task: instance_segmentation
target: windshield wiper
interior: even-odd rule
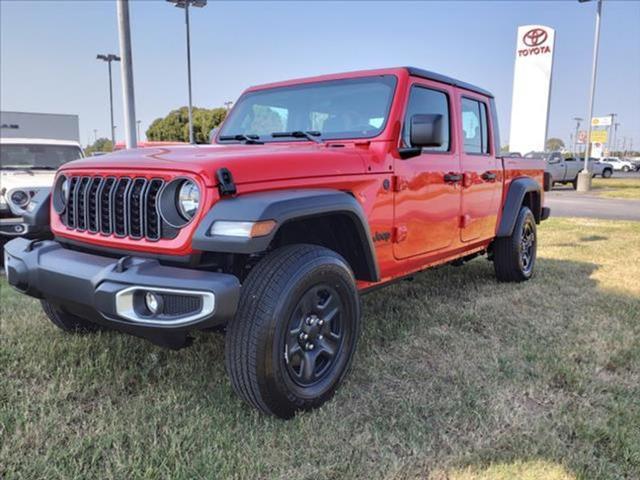
[[[272,137],[277,138],[282,137],[305,138],[314,142],[318,143],[322,143],[322,139],[315,138],[321,136],[321,132],[317,131],[306,131],[296,130],[298,131],[282,132],[275,132],[271,134]]]
[[[259,141],[259,135],[236,134],[238,135],[230,135],[220,136],[218,140],[225,141],[233,140],[240,141],[244,141],[245,144],[263,144],[264,142]]]

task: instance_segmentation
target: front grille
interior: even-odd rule
[[[158,195],[165,182],[161,179],[148,179],[141,177],[130,178],[128,177],[74,176],[69,178],[69,192],[66,207],[61,219],[67,227],[79,231],[85,231],[135,239],[159,240],[162,236],[162,223],[158,210]]]

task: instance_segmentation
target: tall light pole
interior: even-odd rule
[[[136,120],[137,130],[137,137],[139,141],[141,139],[140,132],[140,128],[141,120]]]
[[[610,156],[611,149],[611,145],[613,124],[615,123],[615,118],[617,115],[617,113],[611,113],[607,116],[609,116],[611,120],[609,127],[608,125],[607,147],[608,153]]]
[[[112,72],[111,62],[115,61],[119,62],[121,59],[120,57],[114,54],[98,54],[96,59],[104,61],[108,63],[109,85],[110,116],[110,125],[111,137],[112,145],[115,146],[115,128],[114,124],[113,101]]]
[[[588,170],[588,165],[591,147],[591,133],[593,113],[593,108],[596,84],[599,45],[600,27],[602,12],[602,0],[597,0],[595,29],[595,33],[592,68],[590,96],[587,123],[587,133],[584,165],[584,169],[578,174],[577,191],[582,192],[590,191],[591,186],[591,175]],[[585,3],[592,0],[577,0],[581,3]]]
[[[621,123],[615,123],[613,126],[614,130],[613,139],[613,147],[614,149],[618,149],[617,140],[617,131],[620,124]]]
[[[136,138],[134,85],[133,81],[132,56],[131,40],[129,14],[129,0],[117,0],[117,10],[120,51],[122,59],[121,68],[121,74],[123,95],[124,113],[125,145],[127,149],[132,148],[136,148],[137,144]]]
[[[177,7],[185,9],[186,36],[187,54],[188,93],[188,111],[189,133],[189,141],[191,144],[195,144],[194,137],[192,110],[192,97],[191,74],[191,64],[190,41],[190,22],[189,9],[191,6],[201,8],[207,4],[207,0],[166,0]]]
[[[574,117],[573,121],[576,121],[576,126],[574,138],[574,146],[573,144],[574,154],[576,158],[580,155],[578,155],[577,146],[579,131],[580,123],[584,120],[580,117]]]

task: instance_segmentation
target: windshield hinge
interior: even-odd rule
[[[218,188],[220,196],[222,197],[236,194],[237,190],[236,186],[234,182],[233,177],[230,171],[227,168],[223,167],[216,170],[216,176],[218,180]]]

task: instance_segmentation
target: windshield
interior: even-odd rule
[[[70,145],[53,145],[31,144],[4,144],[0,146],[0,164],[2,169],[56,169],[65,163],[82,157],[80,147]]]
[[[261,90],[248,93],[241,97],[222,127],[217,140],[223,143],[240,141],[242,136],[265,142],[301,140],[309,141],[308,135],[280,135],[273,138],[273,133],[294,132],[310,132],[322,139],[370,138],[379,135],[385,127],[396,84],[396,77],[391,75],[348,79],[305,84]]]

